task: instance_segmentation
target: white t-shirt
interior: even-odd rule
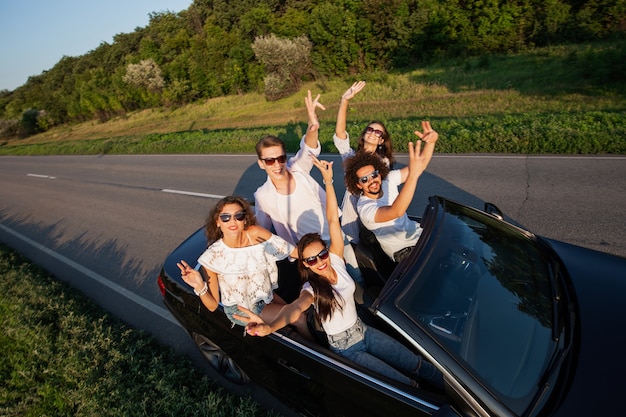
[[[335,254],[330,253],[330,261],[331,265],[337,274],[337,283],[332,286],[336,292],[340,294],[343,299],[343,309],[335,309],[331,317],[321,323],[323,328],[327,335],[334,335],[342,332],[352,327],[356,322],[358,317],[354,298],[354,294],[356,286],[354,281],[347,272],[344,260]],[[314,296],[314,291],[308,280],[303,286],[301,291],[307,291]]]
[[[359,196],[353,195],[346,189],[341,206],[342,215],[341,220],[342,229],[350,242],[357,244],[359,241],[359,228],[357,208],[356,208]],[[355,150],[350,147],[349,135],[346,131],[346,139],[340,139],[335,133],[333,137],[334,144],[339,152],[343,162],[345,163],[346,159],[355,155]],[[381,158],[388,168],[390,163],[388,158],[383,157]]]
[[[329,229],[322,200],[325,206],[325,193],[317,183],[311,184],[305,174],[298,172],[292,172],[296,185],[292,193],[288,195],[281,194],[276,192],[273,197],[275,206],[271,213],[272,222],[274,226],[279,223],[291,232],[289,236],[281,236],[286,240],[295,245],[306,233],[320,233],[321,237],[327,242],[330,238]],[[280,227],[274,227],[278,234],[281,235],[278,231]]]
[[[330,237],[325,213],[326,195],[324,190],[310,174],[313,164],[309,154],[319,155],[321,148],[318,142],[318,148],[307,147],[303,137],[300,144],[300,150],[289,161],[287,166],[294,178],[296,185],[295,191],[288,195],[279,194],[270,179],[258,188],[254,195],[255,199],[255,213],[258,224],[269,230],[274,230],[276,234],[295,246],[298,240],[307,233],[319,233],[326,242]]]
[[[357,206],[359,217],[364,226],[375,234],[384,252],[392,259],[395,252],[404,248],[414,246],[421,235],[422,230],[418,223],[410,219],[406,213],[395,219],[388,221],[378,223],[374,221],[375,215],[378,208],[392,205],[399,194],[398,188],[401,183],[401,174],[400,170],[392,170],[382,184],[383,195],[377,199],[372,199],[363,195],[359,199]]]
[[[217,274],[222,304],[227,306],[240,305],[250,309],[256,302],[263,300],[266,304],[271,302],[273,298],[273,290],[278,288],[278,269],[275,261],[284,259],[290,254],[294,247],[276,235],[272,235],[269,239],[264,242],[241,248],[230,248],[220,239],[214,243],[199,257],[198,262],[205,267]]]

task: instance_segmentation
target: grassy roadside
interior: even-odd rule
[[[437,153],[501,153],[524,154],[626,154],[626,116],[625,111],[600,111],[559,114],[554,113],[472,117],[468,118],[449,118],[427,117],[443,139],[438,142]],[[284,126],[269,126],[257,128],[224,129],[166,133],[155,133],[138,136],[124,136],[100,139],[63,141],[0,146],[0,155],[91,155],[114,154],[184,154],[255,153],[255,143],[262,137],[269,134],[276,135],[285,141],[288,152],[295,152],[306,126],[303,122]],[[420,125],[422,118],[409,118],[401,120],[384,121],[389,131],[393,132],[395,152],[407,152],[407,142],[416,140],[413,130],[421,130]],[[332,141],[334,127],[326,124],[319,130],[322,152],[337,153]],[[368,121],[349,122],[348,132],[357,137]]]
[[[7,416],[198,416],[275,416],[250,399],[237,397],[226,392],[193,366],[188,359],[161,345],[153,338],[145,333],[131,328],[108,315],[80,294],[63,284],[10,249],[0,243],[0,382],[0,415]]]
[[[482,152],[538,154],[626,154],[626,41],[547,47],[514,55],[481,57],[439,63],[406,73],[370,74],[364,77],[368,86],[349,103],[348,131],[354,139],[369,120],[381,120],[386,124],[398,152],[406,151],[406,142],[415,139],[413,132],[423,119],[429,119],[442,136],[437,151],[444,153],[467,153]],[[274,134],[286,141],[289,151],[294,151],[306,125],[304,98],[307,89],[319,94],[327,110],[318,112],[321,122],[320,139],[324,152],[335,152],[332,137],[339,98],[355,79],[314,81],[304,85],[299,93],[275,102],[267,102],[261,93],[216,98],[178,108],[144,110],[119,116],[103,123],[94,121],[60,127],[25,139],[11,139],[0,142],[0,155],[199,153],[253,153],[256,141],[265,134]]]

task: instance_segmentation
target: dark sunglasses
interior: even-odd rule
[[[364,184],[369,182],[371,177],[371,179],[373,179],[378,177],[379,176],[379,172],[378,170],[374,170],[374,171],[367,175],[359,178],[358,180],[362,183]]]
[[[310,257],[304,259],[304,261],[307,265],[312,266],[316,265],[318,262],[318,258],[321,260],[325,260],[329,258],[329,253],[328,248],[324,248],[324,249],[317,254],[317,255]]]
[[[382,137],[384,133],[383,131],[378,129],[374,129],[373,127],[368,126],[365,131],[367,135],[372,133],[378,137]]]
[[[266,165],[272,165],[277,161],[281,164],[285,163],[287,158],[285,154],[284,154],[277,157],[269,158],[260,158],[261,160],[265,162]]]
[[[244,211],[240,211],[233,214],[227,213],[223,213],[219,215],[220,220],[225,223],[229,222],[233,216],[238,221],[242,221],[244,220],[246,216],[246,212]]]

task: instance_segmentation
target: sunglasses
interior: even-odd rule
[[[287,158],[285,154],[284,154],[277,157],[267,158],[260,158],[261,160],[265,162],[266,165],[272,165],[277,161],[281,164],[285,163]]]
[[[369,179],[374,179],[378,177],[379,176],[379,172],[378,170],[374,170],[374,171],[367,175],[359,178],[358,180],[362,183],[365,184],[369,182],[371,180]]]
[[[316,265],[318,262],[318,258],[321,260],[325,260],[329,258],[329,253],[328,248],[324,248],[324,249],[317,254],[317,255],[310,257],[304,259],[304,261],[307,265],[312,266]]]
[[[372,133],[378,137],[382,137],[384,133],[382,130],[376,129],[372,127],[368,126],[365,131],[366,134],[370,134]]]
[[[233,216],[238,221],[242,221],[244,220],[246,216],[246,212],[244,211],[239,211],[234,214],[226,213],[221,213],[219,216],[220,220],[225,223],[229,222]]]

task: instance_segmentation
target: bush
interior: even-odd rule
[[[38,122],[38,120],[41,112],[37,109],[31,109],[33,108],[25,110],[22,114],[22,118],[18,130],[18,136],[22,137],[26,137],[41,132],[42,130]]]
[[[8,138],[16,135],[18,131],[19,125],[18,120],[0,120],[0,138]]]
[[[266,73],[265,82],[265,95],[268,100],[273,101],[298,91],[303,76],[312,73],[310,54],[312,46],[309,40],[304,36],[293,39],[287,39],[279,38],[272,34],[266,37],[257,37],[252,45],[256,58],[264,65]]]
[[[157,64],[153,59],[146,59],[148,60],[143,60],[138,64],[130,64],[127,66],[126,73],[123,77],[123,81],[131,85],[145,88],[151,92],[157,92],[161,91],[165,84],[161,70]]]

